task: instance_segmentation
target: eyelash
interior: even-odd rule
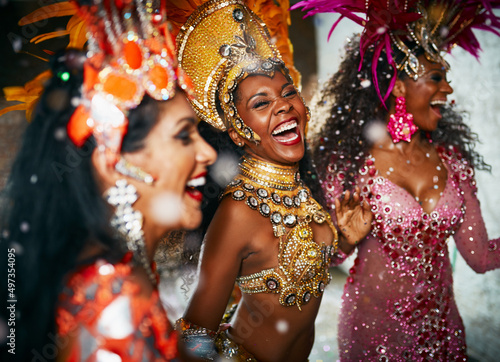
[[[175,138],[180,140],[183,144],[183,145],[187,145],[191,143],[192,139],[191,138],[191,133],[189,129],[185,128],[186,129],[182,129],[175,137]]]
[[[259,108],[268,104],[269,104],[269,101],[263,100],[261,100],[254,104],[252,108],[255,109]],[[287,98],[295,96],[297,94],[297,90],[295,89],[294,89],[286,92],[283,96],[285,98]]]
[[[258,101],[257,104],[256,102],[252,108],[255,109],[256,109],[268,104],[270,102],[266,101]]]

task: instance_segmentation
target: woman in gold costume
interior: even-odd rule
[[[219,130],[226,131],[233,142],[244,150],[238,174],[223,191],[220,204],[205,237],[201,261],[199,282],[185,314],[177,323],[183,340],[195,356],[211,361],[219,355],[239,361],[306,361],[314,341],[314,323],[324,289],[330,280],[329,267],[336,256],[338,237],[346,237],[352,243],[364,237],[370,226],[370,212],[359,205],[359,193],[346,194],[342,201],[337,201],[337,219],[344,235],[338,235],[329,215],[312,196],[311,191],[301,179],[298,164],[305,154],[305,133],[308,111],[262,21],[240,0],[206,2],[192,14],[177,36],[180,63],[193,81],[197,99],[192,104],[201,118]],[[228,329],[219,328],[236,281],[243,296],[237,307],[225,316],[231,324]]]

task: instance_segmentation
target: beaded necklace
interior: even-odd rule
[[[258,211],[263,216],[269,219],[273,227],[274,234],[280,241],[277,267],[268,269],[249,275],[240,277],[236,280],[242,292],[247,294],[260,293],[269,293],[280,294],[280,304],[287,306],[296,305],[300,310],[302,305],[308,303],[312,296],[317,298],[321,296],[326,285],[331,280],[328,269],[338,244],[338,235],[329,214],[312,198],[310,190],[301,182],[297,166],[279,166],[244,156],[239,166],[241,172],[228,186],[223,195],[231,194],[233,200],[244,201],[251,208]],[[331,245],[317,244],[313,239],[313,232],[309,224],[312,221],[321,224],[327,222],[332,231],[334,239]],[[286,234],[286,227],[291,228],[290,232]]]
[[[227,187],[222,196],[230,193],[234,200],[240,201],[244,200],[249,207],[258,211],[262,216],[269,217],[276,238],[284,235],[286,231],[285,227],[292,228],[299,222],[309,223],[313,221],[319,224],[327,221],[336,236],[336,229],[332,226],[330,215],[312,198],[310,190],[301,182],[298,165],[288,166],[279,166],[244,155],[239,165],[240,173]]]

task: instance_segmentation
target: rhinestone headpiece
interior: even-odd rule
[[[264,23],[246,6],[242,0],[217,0],[209,1],[198,8],[181,28],[177,37],[179,62],[184,70],[193,81],[196,98],[192,100],[192,105],[202,120],[223,131],[230,127],[234,128],[241,136],[257,142],[260,138],[243,121],[239,116],[233,100],[233,93],[239,82],[251,74],[264,74],[272,76],[277,68],[281,67],[287,72],[286,68],[276,47],[272,44],[270,36]],[[219,100],[225,117],[225,121],[218,112],[217,107]]]
[[[404,71],[415,80],[422,75],[423,67],[417,57],[417,52],[422,50],[428,60],[436,63],[440,63],[447,69],[448,65],[441,55],[442,52],[448,52],[457,45],[462,47],[477,58],[480,47],[472,29],[488,30],[500,36],[500,18],[492,10],[500,8],[499,1],[483,0],[392,0],[385,1],[375,0],[351,0],[339,1],[305,0],[293,5],[292,10],[300,7],[307,12],[307,16],[325,12],[338,13],[342,16],[332,26],[331,33],[343,18],[349,18],[364,28],[360,40],[361,65],[365,53],[369,48],[373,48],[372,75],[380,99],[385,102],[395,83],[397,70]],[[378,84],[377,73],[378,57],[385,50],[389,63],[394,67],[394,74],[386,94],[382,97]],[[402,56],[397,53],[396,49],[400,51]]]
[[[138,106],[146,93],[156,100],[167,100],[173,97],[178,86],[188,95],[193,96],[190,80],[177,65],[175,49],[175,41],[169,32],[165,9],[154,6],[152,0],[135,0],[124,2],[116,0],[108,1],[92,0],[92,4],[79,6],[78,11],[88,30],[88,52],[84,67],[84,82],[82,99],[67,127],[68,135],[77,146],[81,146],[89,136],[93,133],[101,150],[105,151],[108,162],[117,163],[123,137],[127,130],[127,115],[129,110]]]

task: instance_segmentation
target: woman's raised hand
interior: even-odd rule
[[[341,234],[340,241],[340,246],[343,251],[347,253],[351,251],[361,240],[365,238],[371,228],[371,224],[373,216],[371,212],[369,203],[365,201],[360,201],[360,190],[357,186],[352,196],[350,190],[346,190],[342,199],[338,198],[335,201],[337,224]]]

